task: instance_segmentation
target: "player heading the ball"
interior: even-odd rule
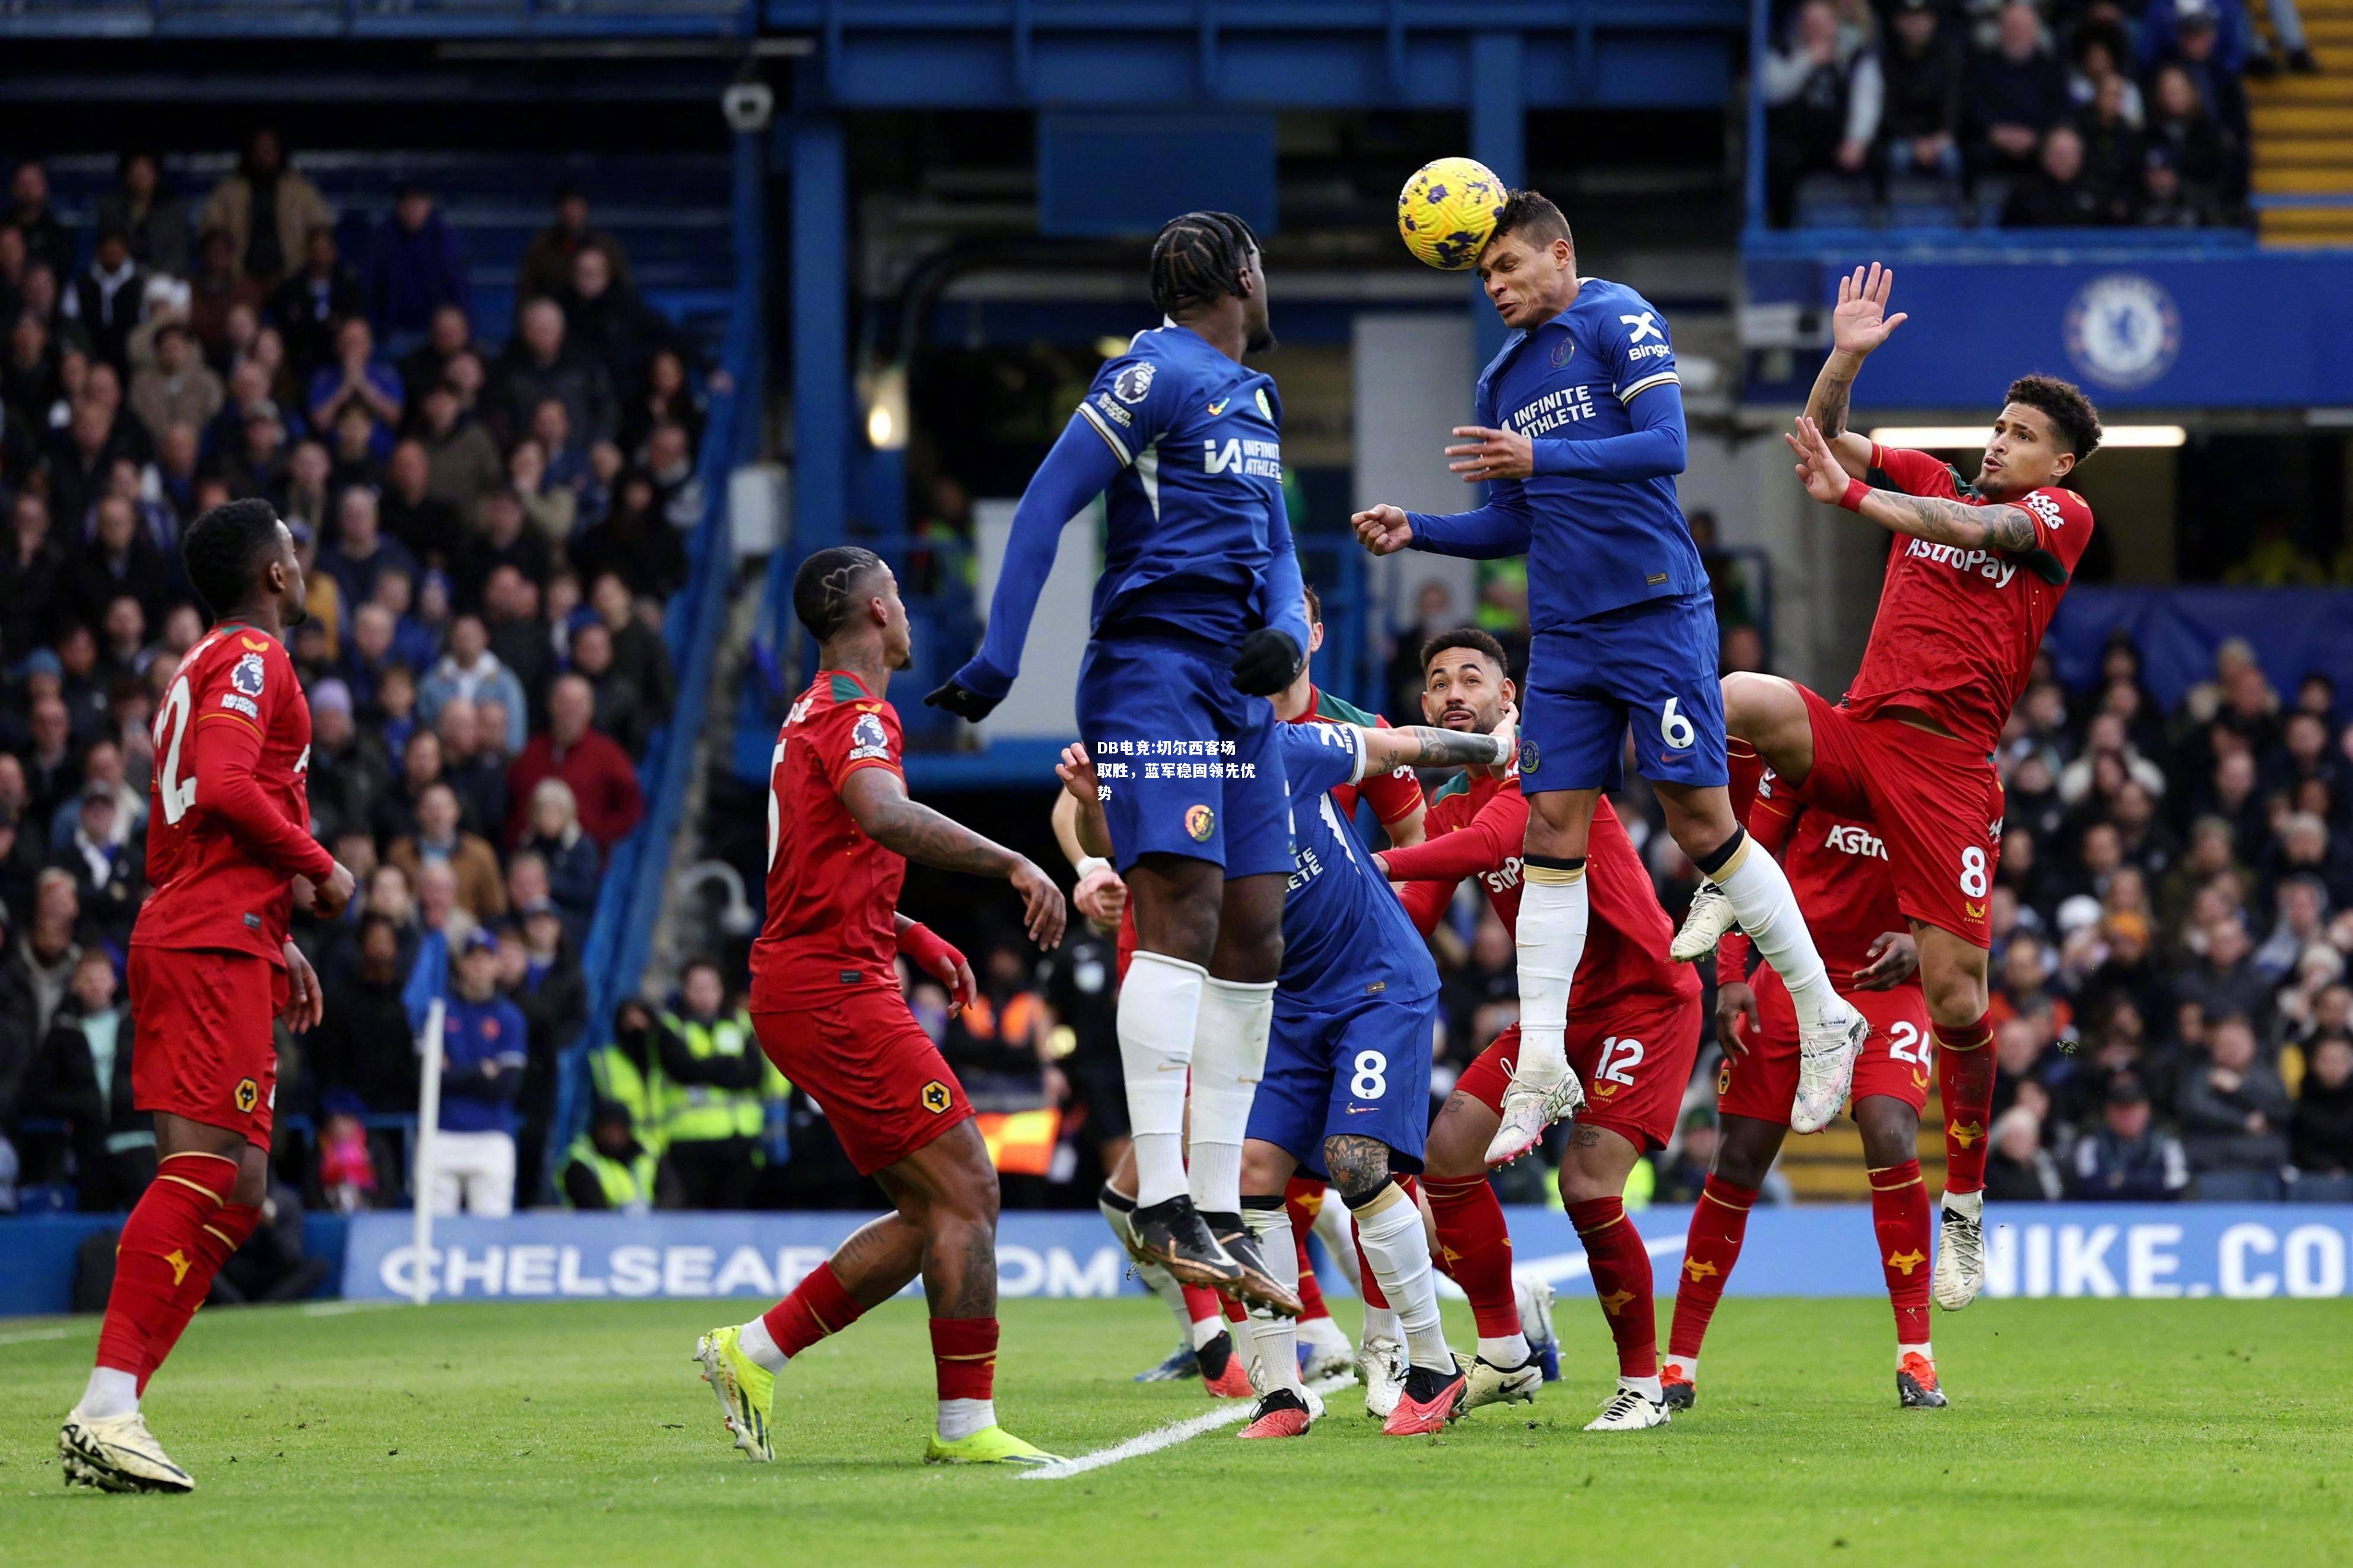
[[[1573,1113],[1585,1096],[1565,1056],[1569,998],[1590,919],[1585,876],[1588,833],[1600,793],[1619,787],[1627,731],[1679,845],[1726,899],[1762,954],[1787,981],[1800,1021],[1803,1058],[1798,1126],[1810,1131],[1836,1111],[1869,1026],[1832,988],[1778,865],[1748,840],[1730,805],[1714,608],[1704,572],[1677,500],[1673,477],[1686,465],[1686,433],[1672,341],[1662,313],[1626,285],[1577,275],[1572,235],[1559,208],[1537,192],[1514,191],[1477,257],[1478,274],[1510,335],[1477,383],[1475,425],[1456,428],[1450,469],[1491,488],[1485,507],[1440,517],[1379,504],[1354,517],[1361,541],[1377,555],[1409,548],[1480,558],[1527,553],[1532,635],[1519,770],[1530,810],[1517,936],[1522,1045],[1488,1162],[1505,1164],[1533,1149],[1547,1125]]]
[[[1104,565],[1093,595],[1092,637],[1078,676],[1078,717],[1090,755],[1124,770],[1102,782],[1113,860],[1130,889],[1140,941],[1118,1003],[1117,1025],[1139,1183],[1134,1224],[1140,1249],[1178,1278],[1296,1314],[1299,1300],[1271,1271],[1240,1215],[1240,1152],[1253,1092],[1265,1064],[1292,855],[1283,764],[1271,701],[1303,668],[1311,644],[1281,480],[1280,405],[1272,380],[1240,362],[1273,343],[1259,246],[1248,226],[1231,214],[1196,211],[1171,220],[1155,238],[1149,266],[1153,298],[1166,318],[1104,365],[1018,504],[982,649],[925,700],[976,722],[1007,695],[1065,524],[1100,493],[1108,513]],[[1189,1181],[1186,1152],[1187,1079],[1191,1099]]]

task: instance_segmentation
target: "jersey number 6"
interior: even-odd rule
[[[1683,750],[1693,745],[1696,738],[1695,728],[1688,718],[1678,711],[1679,698],[1670,697],[1662,709],[1660,731],[1662,740],[1669,748]]]

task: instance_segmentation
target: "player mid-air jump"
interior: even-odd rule
[[[1377,555],[1409,548],[1480,558],[1527,553],[1533,638],[1523,714],[1519,779],[1529,805],[1517,936],[1522,1043],[1487,1162],[1507,1163],[1532,1150],[1548,1124],[1574,1112],[1585,1094],[1565,1055],[1570,996],[1588,925],[1588,836],[1600,794],[1618,785],[1630,726],[1641,771],[1655,786],[1671,832],[1788,985],[1800,1021],[1802,1065],[1792,1123],[1810,1131],[1835,1114],[1869,1026],[1832,988],[1778,865],[1747,838],[1729,803],[1715,620],[1706,578],[1676,498],[1673,476],[1684,468],[1687,438],[1672,348],[1661,311],[1627,286],[1577,275],[1568,224],[1551,200],[1526,191],[1512,193],[1478,258],[1478,274],[1510,335],[1478,381],[1475,425],[1456,429],[1452,470],[1492,487],[1486,506],[1438,517],[1379,504],[1354,517],[1360,540]]]
[[[1880,605],[1857,677],[1838,706],[1783,678],[1742,672],[1723,680],[1727,725],[1775,772],[1825,812],[1870,823],[1884,842],[1902,910],[1917,942],[1921,979],[1934,1030],[1948,1155],[1934,1297],[1948,1311],[1967,1307],[1983,1285],[1982,1192],[1995,1070],[1988,1011],[1989,911],[2002,831],[2004,792],[1992,752],[2032,670],[2038,647],[2094,531],[2090,507],[2063,483],[2101,441],[2097,412],[2076,386],[2042,374],[2015,380],[1992,423],[1974,484],[1926,453],[1886,447],[1846,428],[1852,390],[1863,361],[1907,318],[1885,313],[1894,277],[1876,264],[1842,279],[1833,320],[1834,344],[1789,442],[1799,479],[1815,500],[1857,512],[1905,540],[1889,552]],[[1695,900],[1677,950],[1704,951],[1745,911]]]
[[[1139,1251],[1181,1279],[1296,1313],[1297,1297],[1272,1274],[1240,1215],[1240,1145],[1264,1059],[1282,949],[1283,888],[1292,868],[1287,798],[1271,702],[1303,668],[1310,638],[1282,486],[1281,410],[1271,379],[1241,364],[1244,354],[1271,347],[1266,280],[1254,236],[1231,214],[1196,211],[1169,221],[1154,242],[1150,268],[1152,296],[1167,319],[1105,363],[1018,504],[982,649],[925,700],[978,722],[1008,693],[1064,526],[1098,494],[1106,498],[1106,545],[1078,689],[1079,724],[1092,757],[1117,775],[1107,812],[1113,858],[1128,888],[1140,941],[1117,1003],[1117,1023],[1138,1187],[1132,1223]]]

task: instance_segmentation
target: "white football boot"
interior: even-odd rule
[[[1640,1430],[1670,1424],[1671,1413],[1663,1399],[1653,1399],[1641,1390],[1629,1386],[1623,1379],[1605,1403],[1599,1415],[1586,1426],[1585,1430],[1599,1432]]]
[[[1458,1353],[1457,1361],[1466,1374],[1467,1389],[1463,1406],[1466,1411],[1490,1405],[1534,1402],[1544,1381],[1541,1355],[1533,1350],[1525,1361],[1514,1367],[1499,1367],[1482,1358],[1466,1360]]]
[[[60,1460],[67,1484],[95,1487],[111,1492],[189,1493],[195,1489],[195,1480],[165,1453],[145,1426],[142,1415],[135,1410],[119,1416],[91,1417],[77,1409],[65,1419],[59,1436]]]
[[[1970,1305],[1984,1287],[1983,1192],[1968,1194],[1946,1193],[1943,1196],[1941,1233],[1932,1276],[1932,1296],[1939,1308],[1956,1312]]]
[[[1790,1130],[1802,1134],[1815,1133],[1827,1126],[1847,1102],[1856,1060],[1872,1030],[1869,1020],[1858,1010],[1840,998],[1832,1011],[1800,1027],[1799,1083],[1790,1112]]]
[[[1408,1364],[1405,1349],[1399,1342],[1385,1337],[1367,1339],[1356,1353],[1355,1370],[1366,1391],[1366,1406],[1370,1416],[1386,1421],[1396,1407],[1403,1393]]]
[[[1353,1364],[1354,1348],[1331,1317],[1302,1321],[1298,1328],[1297,1346],[1301,1377],[1303,1383],[1314,1383],[1348,1372]]]
[[[1548,1282],[1527,1277],[1514,1277],[1516,1304],[1524,1335],[1544,1368],[1544,1382],[1557,1381],[1559,1377],[1558,1349],[1553,1317],[1555,1291]]]
[[[1670,950],[1671,958],[1679,963],[1692,963],[1715,952],[1724,935],[1737,924],[1731,900],[1712,881],[1702,878],[1693,897],[1684,920],[1672,939]]]
[[[1573,1118],[1585,1103],[1585,1094],[1574,1068],[1563,1061],[1559,1081],[1544,1087],[1524,1079],[1518,1068],[1504,1095],[1500,1124],[1485,1154],[1486,1164],[1492,1169],[1510,1164],[1535,1148],[1548,1126]]]

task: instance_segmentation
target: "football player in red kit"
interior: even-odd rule
[[[59,1435],[65,1480],[113,1491],[189,1492],[195,1482],[158,1445],[144,1425],[139,1397],[206,1296],[215,1274],[256,1226],[265,1195],[276,1079],[274,1016],[302,1031],[321,1018],[317,976],[287,934],[298,887],[322,919],[339,916],[353,894],[353,877],[310,835],[306,777],[311,731],[309,709],[284,642],[287,630],[304,617],[305,584],[290,532],[266,500],[247,499],[212,510],[191,525],[183,546],[189,578],[216,621],[181,659],[154,721],[147,896],[132,931],[128,982],[141,1037],[132,1069],[136,1108],[154,1113],[159,1171],[124,1224],[93,1374]]]
[[[1886,447],[1846,428],[1852,387],[1864,359],[1906,318],[1885,313],[1893,276],[1875,264],[1841,279],[1832,322],[1834,342],[1790,442],[1799,479],[1816,500],[1846,507],[1903,538],[1889,552],[1879,607],[1858,675],[1839,705],[1778,676],[1735,672],[1722,681],[1729,731],[1820,809],[1869,824],[1885,844],[1900,907],[1917,942],[1921,978],[1935,1035],[1948,1153],[1941,1232],[1933,1271],[1932,1296],[1947,1311],[1968,1307],[1984,1285],[1983,1180],[1995,1070],[1988,1011],[1989,911],[2005,803],[1993,752],[2094,525],[2088,504],[2063,483],[2101,441],[2097,411],[2074,385],[2041,374],[2015,380],[1992,423],[1974,483],[1927,454]],[[1835,1071],[1808,1070],[1790,1112],[1794,1131],[1819,1131],[1845,1101],[1855,1047]],[[1697,957],[1734,922],[1724,900],[1702,890],[1674,946],[1677,958]]]
[[[819,647],[819,671],[786,718],[771,764],[766,925],[753,947],[751,1007],[755,1032],[774,1065],[820,1105],[854,1167],[880,1182],[895,1210],[857,1232],[765,1314],[703,1334],[695,1351],[739,1448],[762,1462],[774,1458],[771,1411],[776,1377],[789,1359],[923,1276],[930,1309],[938,1402],[926,1462],[1045,1464],[1054,1458],[998,1426],[993,1406],[999,1184],[961,1084],[908,1009],[895,977],[898,953],[945,984],[958,1006],[972,997],[976,982],[961,952],[895,909],[908,861],[1006,880],[1023,897],[1027,932],[1044,948],[1060,943],[1067,913],[1060,889],[1034,863],[907,798],[898,716],[885,696],[891,675],[911,658],[908,620],[891,568],[868,550],[838,546],[811,553],[795,577],[794,609]]]
[[[1767,774],[1745,814],[1748,833],[1781,862],[1830,972],[1852,983],[1845,995],[1872,1023],[1872,1032],[1853,1072],[1852,1113],[1862,1137],[1879,1254],[1895,1318],[1898,1398],[1905,1409],[1944,1406],[1928,1333],[1930,1214],[1916,1152],[1919,1118],[1934,1072],[1926,1005],[1915,976],[1916,949],[1903,922],[1884,843],[1868,826],[1809,806],[1798,793]],[[1718,947],[1717,1030],[1726,1056],[1717,1079],[1721,1131],[1714,1163],[1692,1219],[1679,1279],[1664,1374],[1666,1398],[1678,1410],[1692,1406],[1703,1338],[1741,1250],[1747,1214],[1784,1142],[1797,1082],[1799,1037],[1788,993],[1770,966],[1759,965],[1749,984],[1747,940],[1736,930]],[[1736,802],[1744,790],[1744,743],[1734,742],[1731,769]]]
[[[1567,1053],[1588,1096],[1576,1116],[1559,1173],[1562,1200],[1591,1258],[1591,1277],[1619,1352],[1619,1384],[1588,1430],[1635,1430],[1668,1421],[1658,1370],[1651,1262],[1621,1199],[1634,1160],[1669,1141],[1692,1072],[1702,1023],[1697,977],[1666,957],[1671,931],[1647,871],[1606,799],[1593,815],[1587,867],[1591,918],[1571,995]],[[1487,1177],[1486,1151],[1499,1123],[1518,1043],[1517,1026],[1508,1028],[1464,1071],[1430,1131],[1423,1181],[1450,1272],[1472,1300],[1481,1342],[1472,1371],[1471,1404],[1532,1398],[1542,1373],[1516,1310],[1505,1219]],[[1375,856],[1425,932],[1436,926],[1461,877],[1477,876],[1506,927],[1515,925],[1520,900],[1520,853],[1528,809],[1514,770],[1470,770],[1432,799],[1424,845]],[[1513,699],[1502,647],[1486,633],[1469,629],[1440,634],[1424,646],[1424,711],[1430,721],[1454,730],[1493,731]]]

